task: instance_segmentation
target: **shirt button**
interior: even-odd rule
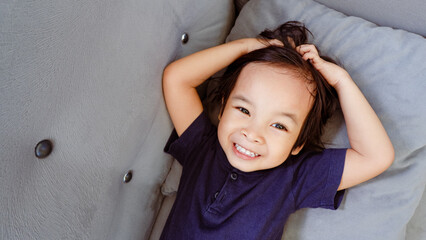
[[[231,176],[231,179],[235,181],[236,179],[237,181],[238,175],[235,173],[231,173],[230,178]]]
[[[216,192],[214,195],[215,200],[218,196],[220,194],[218,193],[220,192]]]

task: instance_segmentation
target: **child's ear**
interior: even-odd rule
[[[299,152],[303,149],[304,145],[304,144],[301,145],[291,151],[292,156],[293,155],[295,155],[299,154]]]

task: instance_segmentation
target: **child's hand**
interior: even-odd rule
[[[277,46],[282,47],[284,44],[280,41],[276,39],[270,39],[250,38],[244,38],[246,39],[240,39],[235,41],[238,42],[239,42],[244,45],[245,49],[245,53],[247,53],[260,49],[265,48],[269,46]]]
[[[331,86],[336,87],[339,83],[341,81],[345,79],[350,79],[350,77],[346,70],[335,64],[330,62],[326,61],[320,57],[317,50],[315,46],[310,44],[301,45],[295,48],[304,60],[309,60],[314,67],[319,71]]]

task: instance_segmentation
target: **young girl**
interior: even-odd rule
[[[176,158],[184,166],[176,200],[160,239],[281,239],[284,225],[289,215],[298,209],[307,207],[336,209],[342,200],[343,190],[373,178],[387,169],[393,161],[394,153],[392,145],[380,121],[367,101],[345,70],[319,56],[315,46],[306,43],[307,29],[297,21],[284,24],[274,31],[264,31],[261,39],[241,39],[199,52],[171,63],[164,71],[163,87],[166,104],[175,129],[166,146],[165,150]],[[344,115],[351,149],[323,149],[320,140],[322,129],[327,119],[334,110],[336,93]],[[218,91],[222,105],[217,128],[209,122],[195,87],[229,64]]]

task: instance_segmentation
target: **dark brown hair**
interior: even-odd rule
[[[261,33],[259,37],[266,39],[278,39],[284,43],[284,47],[274,46],[270,46],[254,51],[242,56],[230,64],[219,82],[218,92],[217,96],[225,105],[243,68],[250,63],[265,63],[293,70],[309,83],[314,85],[314,89],[311,93],[314,99],[313,105],[305,120],[300,133],[293,147],[293,150],[301,146],[308,150],[319,151],[324,148],[321,138],[324,126],[338,105],[337,94],[335,90],[312,65],[309,61],[305,61],[293,46],[298,46],[307,43],[307,35],[309,31],[302,23],[292,21],[283,24],[274,30],[266,30]],[[330,58],[322,56],[326,60],[331,61]],[[221,115],[223,112],[224,106],[222,106],[222,110]]]

